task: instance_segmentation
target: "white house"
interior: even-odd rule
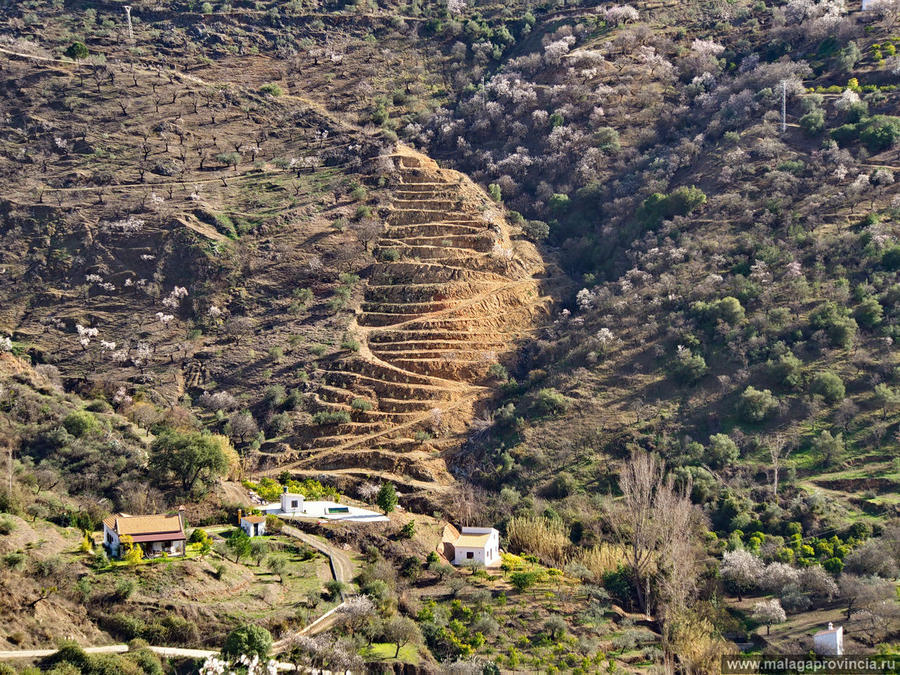
[[[303,514],[305,510],[305,497],[301,494],[288,492],[286,486],[281,496],[280,506],[281,504],[281,512],[287,514]]]
[[[186,538],[182,510],[174,514],[165,514],[134,516],[122,513],[114,514],[103,520],[103,544],[111,556],[118,557],[122,552],[122,538],[127,536],[134,545],[139,543],[146,557],[154,557],[164,553],[170,555],[184,555]]]
[[[492,528],[462,527],[459,536],[451,542],[453,549],[453,557],[452,561],[454,565],[461,565],[473,561],[487,567],[500,562],[499,541],[499,533],[496,529]]]
[[[841,655],[844,653],[843,646],[843,630],[842,626],[834,627],[833,623],[829,621],[827,630],[821,631],[813,635],[814,647],[815,653],[819,655]]]
[[[266,516],[252,515],[239,516],[239,524],[246,534],[251,537],[262,536],[266,534]]]

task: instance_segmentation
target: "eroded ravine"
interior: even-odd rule
[[[379,256],[367,280],[363,302],[350,330],[361,345],[358,353],[333,363],[322,373],[321,384],[312,397],[316,411],[346,411],[352,420],[348,423],[304,426],[298,433],[296,460],[263,471],[271,475],[287,470],[301,476],[330,472],[351,480],[391,480],[408,489],[441,490],[452,482],[442,456],[444,451],[454,446],[472,418],[476,401],[491,395],[488,372],[492,365],[506,361],[523,338],[538,325],[549,304],[538,286],[546,270],[533,244],[511,236],[511,229],[496,206],[465,175],[441,168],[431,159],[401,145],[391,157],[394,165],[392,202],[378,246]]]

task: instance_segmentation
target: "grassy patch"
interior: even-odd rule
[[[374,643],[361,651],[362,656],[368,660],[380,660],[391,661],[395,660],[396,645],[392,643]],[[417,665],[420,661],[418,653],[415,647],[411,645],[404,645],[400,650],[396,660],[405,663]]]

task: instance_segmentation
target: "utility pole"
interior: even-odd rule
[[[786,133],[786,80],[782,80],[782,100],[781,104],[782,122],[782,134]]]
[[[126,15],[128,27],[128,34],[129,40],[134,40],[133,26],[132,23],[131,11],[132,7],[129,5],[125,5],[124,8]]]

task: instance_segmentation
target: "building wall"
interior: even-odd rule
[[[820,655],[841,655],[843,651],[842,631],[838,630],[824,635],[814,636],[814,651]]]
[[[473,561],[482,564],[486,564],[484,548],[475,548],[456,546],[455,549],[455,557],[453,561],[455,565],[461,565],[469,561]],[[470,552],[473,556],[469,556]]]
[[[104,546],[111,557],[118,557],[120,544],[118,535],[104,523],[103,542]]]
[[[283,513],[304,513],[304,497],[301,495],[290,493],[283,493],[281,496],[281,508]]]
[[[241,527],[247,535],[252,537],[265,535],[265,531],[266,526],[265,522],[257,523],[253,523],[242,521],[241,523]]]

